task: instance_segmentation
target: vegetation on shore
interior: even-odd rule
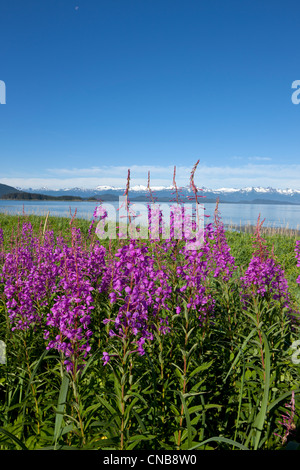
[[[30,193],[22,191],[18,192],[12,192],[1,196],[1,200],[20,200],[29,201],[27,200],[40,201],[42,200],[49,201],[97,201],[97,198],[94,197],[84,198],[77,196],[66,195],[62,196],[52,196],[36,193]]]

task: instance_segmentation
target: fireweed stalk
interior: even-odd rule
[[[218,207],[219,207],[219,199],[217,199],[214,215],[214,224],[213,229],[211,235],[211,239],[214,241],[210,245],[209,259],[210,271],[213,272],[213,278],[221,277],[223,281],[227,282],[232,276],[234,272],[237,268],[234,257],[230,253],[230,248],[227,242],[226,238],[225,231],[220,215]]]
[[[297,267],[300,267],[300,242],[298,239],[296,242],[295,251],[294,249],[297,262]],[[300,284],[300,274],[296,280],[297,283]]]
[[[57,261],[58,253],[52,249],[53,245],[52,232],[46,234],[43,245],[40,244],[39,240],[33,237],[31,225],[27,223],[23,225],[22,235],[19,244],[16,242],[16,248],[5,255],[4,263],[2,273],[2,281],[5,285],[4,291],[8,313],[12,324],[12,330],[17,329],[26,329],[30,327],[38,326],[42,323],[44,309],[49,303],[50,299],[56,288],[56,278],[59,272]]]
[[[145,244],[141,244],[135,240],[131,240],[128,245],[121,247],[115,255],[118,261],[114,263],[114,272],[109,295],[111,303],[117,305],[117,313],[115,317],[107,319],[103,323],[113,325],[109,333],[112,337],[118,336],[126,346],[131,341],[131,349],[129,353],[137,352],[144,356],[146,343],[153,340],[155,328],[159,333],[166,334],[170,332],[168,317],[160,315],[170,309],[172,289],[172,277],[161,262],[157,267],[154,258]],[[176,309],[178,315],[185,306],[192,316],[201,314],[198,318],[199,326],[213,309],[214,302],[211,296],[206,293],[205,282],[207,263],[207,257],[210,247],[207,243],[202,251],[191,250],[189,246],[184,246],[181,252],[187,263],[181,271],[177,268],[176,276],[187,282],[179,290],[177,298],[182,305],[178,304]],[[170,248],[177,248],[177,254],[172,254],[176,266],[180,238],[186,243],[186,232],[182,232],[188,218],[185,213],[182,206],[176,205],[171,213],[170,239],[160,244],[162,251],[169,253]],[[103,353],[103,364],[107,365],[112,357],[106,349]],[[184,375],[187,371],[187,355],[185,352],[184,357]],[[183,407],[181,407],[181,413],[179,425],[181,428],[183,419]],[[121,428],[121,446],[123,445],[124,428]],[[179,431],[177,444],[180,448],[181,431]],[[186,388],[186,381],[184,379],[182,393],[185,394]],[[188,332],[185,336],[185,350],[187,347]],[[122,404],[122,416],[125,414]],[[189,322],[184,326],[189,329]],[[124,358],[128,350],[122,354]],[[161,369],[161,379],[164,373]]]
[[[135,344],[139,353],[144,354],[144,341],[153,339],[153,333],[154,323],[157,319],[160,324],[160,329],[164,331],[168,331],[168,319],[166,315],[161,316],[162,308],[168,309],[166,301],[170,296],[172,291],[171,286],[168,285],[168,280],[164,272],[154,267],[155,259],[149,255],[149,250],[146,245],[140,245],[137,240],[132,240],[128,246],[121,247],[115,254],[116,259],[111,291],[109,294],[111,304],[115,303],[119,306],[117,314],[115,318],[107,319],[105,323],[110,322],[113,327],[110,331],[110,335],[118,334],[120,336],[131,333],[134,339],[133,344]]]
[[[159,331],[169,332],[168,318],[165,314],[161,314],[169,309],[168,302],[172,293],[172,289],[168,274],[162,265],[156,266],[155,258],[146,245],[135,240],[131,240],[129,244],[120,248],[115,255],[118,259],[115,266],[111,292],[109,294],[111,304],[116,303],[121,305],[115,318],[106,319],[104,323],[112,323],[115,328],[110,330],[110,335],[117,334],[121,336],[130,331],[136,338],[137,349],[140,354],[144,354],[143,344],[148,340],[152,340],[154,324],[159,321]],[[171,213],[170,239],[161,244],[163,249],[172,245],[178,246],[178,242],[182,235],[182,226],[185,222],[183,207],[177,205]],[[203,298],[206,289],[202,286],[203,275],[200,275],[197,283],[189,286],[198,291],[194,298],[188,306],[195,309],[201,304],[207,304],[207,299]],[[106,364],[110,355],[105,351],[103,359]],[[190,250],[186,250],[186,257],[191,256]],[[125,194],[128,198],[128,183]],[[194,258],[198,252],[194,250]],[[150,187],[148,175],[148,187]],[[206,312],[206,306],[202,309]],[[181,307],[177,306],[178,312]]]
[[[49,341],[47,348],[54,348],[62,352],[66,358],[65,363],[67,370],[71,370],[75,363],[86,358],[91,348],[89,342],[92,332],[89,327],[91,322],[91,313],[94,308],[92,292],[93,292],[95,283],[103,268],[100,268],[104,258],[105,250],[96,244],[93,245],[89,253],[82,248],[82,239],[80,231],[72,227],[72,247],[63,246],[60,270],[60,280],[58,286],[58,294],[55,299],[54,304],[47,316],[45,338],[48,339],[52,336],[52,340]],[[57,332],[55,338],[53,338],[53,333]]]
[[[287,442],[288,438],[293,438],[295,434],[296,429],[295,420],[296,415],[295,406],[295,393],[293,390],[291,400],[288,404],[284,404],[286,408],[290,408],[291,412],[285,412],[287,413],[282,415],[283,421],[281,422],[280,420],[279,424],[286,428],[286,430],[283,436],[280,435],[276,433],[273,434],[281,438],[282,444],[284,446]]]
[[[0,226],[0,265],[2,264],[4,257],[4,247],[3,249],[4,243],[4,237],[3,230]]]
[[[258,219],[255,233],[253,239],[253,245],[254,251],[248,267],[244,275],[240,278],[241,286],[240,297],[245,313],[249,312],[253,309],[259,336],[261,355],[261,359],[265,378],[265,363],[264,359],[262,333],[260,324],[262,318],[263,310],[260,305],[261,300],[267,300],[268,310],[278,308],[280,318],[282,335],[283,333],[283,326],[285,314],[293,318],[295,312],[292,303],[284,271],[280,265],[275,259],[274,255],[270,253],[267,247],[266,242],[261,235],[261,228],[264,221],[260,222],[260,215]]]
[[[259,216],[254,237],[254,252],[244,276],[241,277],[241,298],[245,309],[249,301],[257,296],[262,298],[266,297],[270,298],[271,305],[275,303],[276,301],[280,303],[281,308],[285,307],[288,313],[292,315],[294,311],[291,301],[288,285],[283,268],[280,265],[276,260],[273,254],[269,252],[265,241],[261,235],[261,228],[264,221],[260,222]]]
[[[219,215],[215,217],[215,225],[211,224],[206,225],[204,232],[204,239],[200,250],[191,250],[186,248],[181,250],[184,261],[181,265],[177,267],[177,276],[183,281],[185,281],[179,290],[187,302],[187,307],[197,312],[199,323],[201,325],[208,324],[214,313],[215,300],[209,282],[209,275],[212,274],[214,278],[220,278],[224,281],[228,281],[231,277],[236,268],[234,257],[230,255],[230,250],[225,235],[224,228]],[[177,310],[179,314],[181,312],[182,306],[178,305]]]
[[[117,251],[115,256],[119,259],[114,265],[114,274],[109,297],[112,304],[121,304],[116,317],[105,320],[105,323],[111,323],[115,328],[110,330],[110,335],[122,335],[130,330],[136,338],[137,349],[140,354],[144,354],[143,346],[146,340],[152,340],[154,324],[158,322],[160,331],[165,333],[169,331],[168,318],[164,313],[161,317],[162,312],[168,311],[172,288],[169,275],[162,264],[156,265],[155,259],[145,244],[139,243],[135,240],[131,240],[129,244],[124,246]],[[178,246],[179,239],[177,230],[181,230],[184,219],[184,212],[182,206],[177,206],[171,213],[170,239],[161,243],[161,252],[173,249]],[[204,273],[202,273],[202,263],[199,263],[198,271],[199,275],[195,283],[191,282],[188,287],[197,292],[194,301],[190,292],[190,302],[188,306],[194,309],[203,304],[203,312],[207,310],[206,304],[210,299],[206,299],[203,284]],[[193,271],[196,271],[197,251],[186,250],[187,259],[193,258]],[[103,357],[104,365],[109,361],[109,355],[106,350]],[[179,269],[176,274],[179,278],[182,273]],[[175,311],[180,312],[181,308],[178,304]],[[178,219],[174,216],[175,209],[177,210]],[[182,293],[188,286],[184,286],[181,290]],[[176,261],[176,252],[172,256]]]
[[[105,320],[105,323],[111,323],[115,328],[110,330],[110,335],[117,334],[122,336],[129,329],[136,338],[137,350],[142,354],[144,353],[143,346],[146,340],[153,340],[153,324],[158,320],[160,325],[159,329],[168,332],[168,317],[159,315],[168,310],[172,291],[172,277],[161,265],[157,267],[153,256],[146,245],[139,243],[135,240],[131,240],[129,244],[119,249],[115,255],[118,261],[114,263],[114,273],[109,296],[111,304],[120,304],[116,317]],[[176,275],[183,285],[179,288],[176,312],[181,313],[180,297],[187,303],[188,308],[198,313],[199,325],[203,323],[206,317],[213,312],[214,300],[205,287],[206,278],[209,271],[209,260],[215,259],[218,269],[215,273],[215,278],[224,269],[229,277],[228,260],[225,256],[228,250],[219,221],[216,231],[218,239],[218,251],[211,254],[211,248],[209,240],[215,238],[212,228],[208,227],[206,233],[206,242],[201,250],[192,250],[186,247],[181,250],[185,263],[176,268]],[[173,250],[172,257],[176,263],[176,257],[178,253],[178,230],[182,234],[181,230],[185,220],[184,208],[177,205],[171,213],[171,219],[170,238],[161,244],[161,252]],[[106,350],[103,359],[106,365],[109,355]],[[183,235],[182,240],[187,241]],[[232,263],[232,256],[229,260]]]
[[[150,200],[150,204],[147,205],[148,211],[148,228],[151,241],[152,240],[159,240],[161,236],[165,233],[164,229],[162,213],[160,206],[156,204],[156,199],[157,199],[154,195],[150,185],[150,170],[148,173],[148,182],[147,187],[148,193]],[[157,244],[154,244],[155,249],[157,246]]]

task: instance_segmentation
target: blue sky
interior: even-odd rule
[[[222,187],[266,186],[300,188],[300,106],[292,103],[292,82],[300,79],[300,3],[292,0],[22,0],[0,0],[0,78],[6,87],[6,104],[0,104],[0,182],[23,188],[46,186],[50,188],[82,186],[89,187],[105,184],[123,187],[126,183],[127,169],[131,169],[132,184],[147,184],[147,174],[150,169],[151,185],[171,185],[174,165],[176,165],[178,185],[188,184],[190,172],[196,161],[200,160],[195,180],[198,185],[216,189]]]

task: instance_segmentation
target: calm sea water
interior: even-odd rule
[[[264,226],[277,227],[288,227],[294,229],[300,229],[300,205],[284,205],[268,204],[264,205],[252,204],[225,204],[219,203],[219,211],[224,224],[230,224],[245,225],[250,224],[255,225],[260,214],[261,220],[265,218]],[[70,212],[73,216],[77,208],[76,217],[85,219],[92,220],[96,203],[83,201],[78,202],[58,201],[16,201],[0,200],[0,212],[10,214],[22,214],[22,213],[46,216],[49,210],[49,215],[56,216],[70,217]],[[119,208],[119,202],[108,202],[103,205],[108,209],[109,218],[114,217],[120,213],[117,209]],[[207,203],[205,206],[205,214],[213,217],[215,204]],[[165,220],[168,220],[170,204],[166,203],[161,204]],[[144,207],[144,212],[146,215],[146,203],[140,203],[135,206],[136,210],[142,212]],[[206,223],[211,219],[205,218]]]

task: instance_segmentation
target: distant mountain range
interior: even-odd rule
[[[66,194],[60,195],[55,192],[55,194],[43,194],[39,192],[32,192],[26,191],[9,186],[8,185],[0,184],[0,199],[5,200],[20,200],[24,201],[33,200],[56,200],[71,201],[94,200],[96,201],[96,199],[92,197],[82,197],[74,195]]]
[[[262,204],[300,204],[300,190],[286,189],[276,189],[269,187],[265,188],[261,187],[248,187],[240,189],[231,188],[210,189],[203,187],[198,189],[199,196],[205,196],[198,201],[205,203],[215,203],[218,197],[221,203],[239,203]],[[125,188],[119,188],[111,186],[99,186],[93,189],[75,188],[54,190],[43,187],[38,189],[26,188],[14,188],[6,185],[0,184],[0,198],[5,199],[25,199],[38,200],[43,199],[60,200],[68,200],[72,199],[83,200],[87,200],[118,201],[120,196],[124,194]],[[129,200],[139,202],[144,202],[149,201],[149,192],[146,186],[131,186],[129,194]],[[152,192],[158,202],[168,202],[174,199],[174,191],[173,187],[152,187]],[[193,193],[189,187],[182,187],[179,193],[183,202],[188,202]]]

